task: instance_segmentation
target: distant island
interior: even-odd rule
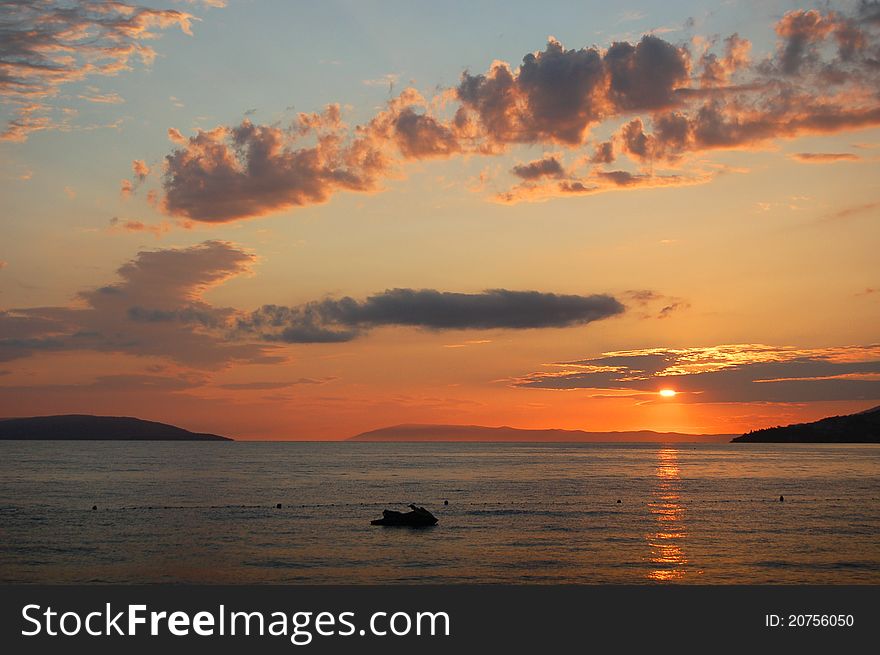
[[[855,414],[829,417],[814,422],[774,427],[756,430],[732,439],[732,442],[751,443],[880,443],[880,406]]]
[[[734,435],[728,434],[710,434],[700,435],[672,432],[658,432],[647,430],[638,431],[592,432],[577,430],[549,429],[523,429],[508,427],[490,427],[470,425],[421,424],[402,424],[361,433],[347,439],[356,442],[532,442],[547,443],[558,442],[581,443],[622,442],[728,443]]]
[[[232,441],[232,439],[214,434],[196,433],[172,425],[129,417],[101,416],[75,414],[36,417],[0,419],[0,440],[71,440],[75,441],[90,440],[136,441]]]

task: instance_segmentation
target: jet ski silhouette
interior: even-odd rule
[[[418,527],[433,526],[439,521],[434,515],[423,507],[412,504],[407,506],[412,510],[408,512],[402,512],[391,510],[383,510],[383,518],[371,521],[371,525],[392,526],[403,526]]]

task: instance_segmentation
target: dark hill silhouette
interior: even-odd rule
[[[547,429],[522,429],[505,426],[501,427],[491,427],[468,425],[418,424],[403,424],[365,432],[349,438],[348,441],[363,442],[542,442],[547,443],[558,442],[585,443],[608,442],[692,442],[717,443],[728,442],[733,435],[697,435],[671,432],[663,433],[646,430],[623,432],[589,432],[577,430]]]
[[[81,415],[76,414],[19,418],[0,419],[0,440],[107,440],[130,441],[150,440],[165,441],[231,441],[232,439],[212,434],[196,433],[171,425],[129,417]]]
[[[733,439],[732,442],[761,443],[880,443],[880,406],[859,413],[825,418],[815,422],[773,427],[755,430]]]

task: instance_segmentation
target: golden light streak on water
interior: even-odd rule
[[[651,550],[650,561],[657,566],[648,572],[647,578],[657,581],[675,581],[684,577],[688,561],[683,547],[687,536],[684,520],[685,510],[681,503],[680,488],[680,475],[677,450],[671,448],[663,448],[658,451],[658,459],[655,473],[656,481],[649,504],[649,510],[656,522],[656,530],[647,535],[647,541]]]

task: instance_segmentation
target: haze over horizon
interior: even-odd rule
[[[80,413],[134,416],[242,439],[338,439],[396,424],[510,425],[518,428],[727,434],[863,411],[880,403],[880,196],[877,191],[880,151],[880,1],[826,3],[748,2],[594,3],[324,3],[173,1],[130,4],[48,1],[36,4],[0,3],[7,38],[0,49],[0,417]]]

